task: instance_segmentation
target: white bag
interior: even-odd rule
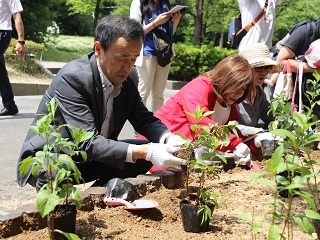
[[[292,97],[293,89],[293,82],[291,68],[290,64],[290,60],[287,60],[286,64],[285,65],[279,75],[276,83],[275,90],[273,96],[275,98],[281,95],[283,95],[285,100],[289,101]]]

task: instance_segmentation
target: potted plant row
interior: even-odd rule
[[[30,126],[31,130],[43,137],[45,144],[42,150],[37,151],[34,157],[29,157],[23,160],[19,168],[21,175],[26,175],[29,168],[33,165],[32,175],[35,176],[40,169],[43,169],[48,177],[47,183],[39,190],[36,196],[36,205],[42,217],[47,217],[50,239],[80,239],[75,235],[76,213],[76,209],[80,204],[80,190],[73,185],[82,183],[81,173],[78,169],[72,157],[79,154],[85,161],[87,158],[86,152],[78,149],[79,144],[89,139],[93,136],[93,132],[87,132],[80,129],[76,130],[73,126],[66,124],[60,125],[56,125],[55,120],[55,114],[58,107],[58,103],[53,97],[51,101],[46,103],[48,114],[40,114],[35,126]],[[63,128],[68,128],[72,135],[72,140],[61,137],[60,131]]]

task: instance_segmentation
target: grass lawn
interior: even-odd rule
[[[51,61],[68,62],[75,59],[81,58],[89,52],[93,50],[94,37],[88,36],[76,36],[62,35],[58,35],[58,36],[47,41],[46,44],[47,51],[42,54],[42,60]]]

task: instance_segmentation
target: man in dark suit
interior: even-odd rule
[[[80,146],[80,150],[87,151],[87,162],[82,159],[75,159],[77,166],[81,172],[83,178],[86,182],[96,180],[95,186],[103,186],[111,179],[117,177],[123,178],[136,176],[147,172],[153,164],[160,167],[178,166],[182,164],[187,164],[185,160],[175,157],[171,153],[177,151],[184,140],[180,137],[171,133],[164,124],[149,111],[141,100],[133,76],[138,77],[131,71],[142,46],[144,39],[144,31],[140,23],[132,19],[127,18],[106,16],[97,25],[95,36],[94,51],[82,59],[73,61],[65,65],[58,73],[42,98],[37,113],[47,113],[45,103],[54,97],[59,103],[58,110],[55,116],[56,124],[69,124],[77,128],[81,127],[86,131],[94,131],[93,137]],[[36,176],[31,175],[32,168],[30,166],[29,173],[25,176],[20,175],[19,168],[22,160],[35,154],[38,150],[42,149],[45,143],[41,136],[29,130],[22,149],[18,164],[18,184],[23,187],[27,182],[39,190],[46,182],[47,177],[43,169],[39,170]],[[147,137],[151,144],[141,144],[138,140],[126,141],[118,141],[117,138],[127,119],[136,131]],[[72,139],[69,130],[65,129],[62,133],[62,137]],[[36,124],[37,116],[32,124]]]

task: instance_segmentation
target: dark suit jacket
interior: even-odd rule
[[[128,146],[128,143],[116,141],[127,119],[130,122],[136,131],[145,136],[152,142],[159,142],[161,137],[168,129],[161,122],[158,118],[154,117],[152,112],[149,112],[141,100],[139,93],[136,86],[138,80],[130,78],[138,77],[133,70],[128,78],[122,85],[121,93],[114,100],[114,130],[111,137],[107,139],[99,134],[103,121],[103,109],[104,105],[103,98],[103,91],[95,55],[91,53],[83,59],[73,61],[67,64],[59,71],[46,91],[42,99],[38,108],[37,113],[47,113],[45,102],[50,100],[54,97],[58,100],[59,106],[55,117],[56,125],[68,123],[78,129],[81,127],[85,130],[94,132],[94,136],[80,146],[81,150],[85,150],[88,157],[87,161],[97,161],[117,167],[121,169],[124,165]],[[23,159],[34,155],[38,150],[42,150],[45,143],[44,139],[32,131],[30,129],[23,144],[17,168],[17,178],[20,186],[24,186],[28,180],[31,173],[32,167],[30,167],[29,172],[25,177],[22,177],[19,171],[20,164]],[[61,133],[63,137],[71,138],[70,130],[64,129]],[[76,162],[83,162],[83,159],[77,158]],[[37,118],[36,116],[32,124],[36,124]]]

